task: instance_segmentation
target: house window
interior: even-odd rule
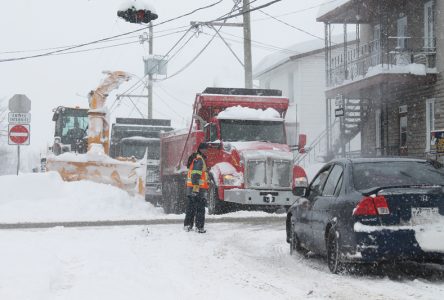
[[[406,48],[407,36],[407,16],[405,16],[400,18],[399,18],[397,22],[397,48],[400,49],[404,49]]]
[[[433,1],[429,1],[424,4],[424,49],[429,51],[433,51],[435,47],[434,28],[434,10]]]
[[[435,130],[435,99],[427,99],[426,102],[426,152],[430,152],[431,132],[431,131]]]
[[[407,115],[405,114],[400,116],[400,149],[407,148]]]
[[[375,112],[375,126],[376,124],[375,131],[375,145],[377,157],[381,155],[381,109],[377,109]]]

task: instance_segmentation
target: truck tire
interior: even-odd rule
[[[164,181],[162,191],[162,205],[165,214],[170,214],[171,212],[171,183],[168,181]]]
[[[213,179],[211,178],[209,187],[208,202],[208,212],[210,215],[214,215],[221,214],[225,213],[225,208],[226,208],[223,202],[219,199],[217,187]]]
[[[185,213],[186,195],[185,187],[184,189],[185,184],[181,178],[177,178],[174,182],[173,187],[174,195],[175,196],[171,198],[175,200],[173,201],[172,202],[172,207],[171,209],[173,214],[180,214]]]

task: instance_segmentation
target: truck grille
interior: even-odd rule
[[[248,160],[246,163],[246,187],[254,189],[286,189],[291,188],[292,170],[292,162],[288,160],[266,159],[268,160]]]
[[[146,182],[147,183],[156,183],[160,181],[159,170],[159,166],[152,166],[148,165],[147,167]]]

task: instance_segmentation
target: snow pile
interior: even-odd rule
[[[411,74],[421,76],[425,76],[427,73],[427,69],[425,65],[421,64],[408,64],[406,65],[380,65],[374,66],[369,68],[368,71],[365,76],[366,78],[380,74]]]
[[[114,159],[107,155],[104,151],[103,145],[99,144],[91,144],[91,148],[86,154],[82,154],[67,152],[63,154],[57,156],[53,155],[48,155],[48,161],[61,162],[76,162],[80,163],[93,162],[99,162],[118,165],[138,166],[137,164],[130,162],[126,161],[122,161]]]
[[[27,174],[16,176],[0,176],[0,188],[1,192],[0,205],[0,223],[31,222],[85,221],[106,220],[124,220],[145,219],[164,215],[162,209],[154,207],[139,197],[132,197],[126,192],[116,187],[87,181],[69,182],[64,182],[58,173],[54,172]]]
[[[249,108],[240,106],[236,106],[234,107],[230,107],[220,113],[217,117],[219,119],[228,119],[251,120],[261,120],[280,121],[284,120],[280,116],[279,112],[272,108],[267,108],[266,110]]]

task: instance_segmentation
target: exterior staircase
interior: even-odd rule
[[[347,151],[347,145],[361,132],[362,126],[368,118],[369,101],[366,99],[345,99],[344,104],[344,114],[342,122],[340,118],[335,118],[330,127],[330,133],[329,135],[327,129],[322,132],[306,149],[306,153],[303,154],[296,157],[295,163],[304,167],[317,162],[328,161],[334,158],[346,156],[347,157],[360,155],[360,151],[357,153]],[[343,144],[346,149],[341,149]],[[341,130],[343,134],[341,137]],[[327,137],[330,135],[330,139]],[[330,145],[328,144],[330,140]]]

